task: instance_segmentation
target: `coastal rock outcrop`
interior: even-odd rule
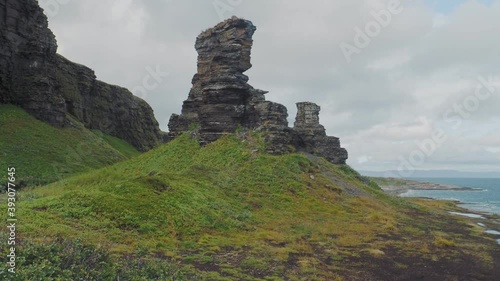
[[[201,33],[197,38],[195,46],[198,53],[198,69],[192,80],[193,86],[186,101],[184,101],[181,115],[173,114],[170,119],[167,140],[171,140],[194,125],[199,126],[200,143],[204,144],[213,142],[225,134],[234,132],[239,128],[250,128],[268,132],[265,139],[269,144],[269,152],[274,153],[287,151],[286,145],[290,142],[289,135],[282,132],[288,128],[287,115],[287,109],[283,105],[266,101],[264,95],[268,92],[256,89],[247,83],[249,78],[242,73],[251,68],[250,57],[253,42],[252,37],[257,28],[249,21],[233,17]],[[286,144],[280,139],[287,139]]]
[[[325,129],[319,122],[319,118],[320,106],[310,102],[299,102],[297,105],[297,114],[293,129],[296,135],[297,146],[310,153],[320,155],[332,163],[345,163],[345,160],[349,157],[347,151],[343,148],[341,148],[339,138],[331,136],[327,136]]]
[[[247,129],[263,133],[269,153],[278,154],[286,153],[295,150],[300,150],[322,156],[332,163],[343,164],[347,158],[347,151],[340,147],[339,138],[326,136],[324,127],[319,124],[319,107],[311,103],[298,103],[299,110],[294,128],[288,127],[288,118],[287,108],[281,104],[265,100],[266,91],[256,89],[247,83],[249,78],[243,73],[252,67],[250,60],[253,42],[252,37],[257,28],[251,22],[237,17],[232,17],[203,32],[197,37],[195,47],[198,53],[198,69],[192,80],[193,85],[187,99],[183,104],[181,114],[172,114],[169,123],[169,132],[165,141],[169,141],[181,134],[197,127],[200,144],[206,144],[214,141],[226,134],[235,132],[239,129]]]
[[[149,150],[158,144],[163,137],[151,108],[145,101],[135,96],[126,89],[116,86],[107,84],[96,79],[95,73],[87,67],[72,62],[57,54],[57,43],[55,37],[48,27],[47,17],[43,13],[36,0],[5,0],[0,2],[0,103],[9,103],[18,105],[37,118],[59,127],[64,127],[72,124],[67,115],[71,115],[90,129],[96,129],[108,134],[125,140],[141,151]]]

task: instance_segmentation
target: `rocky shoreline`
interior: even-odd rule
[[[407,180],[396,178],[372,178],[382,189],[384,192],[395,196],[399,196],[411,190],[454,190],[458,191],[473,190],[476,188],[463,187],[443,184],[425,182],[420,182],[412,180]],[[485,234],[495,239],[500,246],[500,217],[499,215],[468,209],[458,204],[461,203],[457,201],[448,213],[453,216],[463,217],[466,218],[482,229]],[[436,200],[431,198],[420,198],[420,200]]]
[[[498,215],[466,209],[460,206],[455,205],[456,211],[449,211],[450,215],[467,218],[468,220],[472,222],[477,226],[481,228],[482,232],[484,232],[486,236],[488,236],[496,240],[500,246],[500,216]]]
[[[402,194],[411,190],[465,190],[473,190],[474,188],[463,187],[443,184],[434,183],[426,182],[420,182],[412,180],[406,180],[395,178],[372,178],[384,191],[389,194],[398,196]]]

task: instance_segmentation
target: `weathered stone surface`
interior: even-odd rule
[[[321,107],[316,104],[309,102],[300,102],[296,104],[297,106],[297,112],[296,119],[294,125],[295,129],[316,129],[324,131],[324,127],[319,123],[319,114]]]
[[[1,0],[0,5],[0,103],[10,103],[18,105],[39,119],[46,121],[56,126],[63,127],[68,125],[67,113],[72,115],[90,129],[97,129],[114,136],[124,139],[140,150],[144,151],[152,148],[161,140],[162,134],[150,106],[143,100],[132,95],[127,89],[107,84],[97,80],[93,71],[85,66],[74,63],[57,54],[57,44],[54,36],[48,27],[47,19],[36,0]]]
[[[341,148],[339,139],[335,137],[326,135],[325,128],[319,122],[319,118],[320,106],[310,102],[299,102],[297,105],[297,111],[296,120],[294,124],[294,128],[296,145],[298,148],[310,153],[318,155],[323,157],[329,161],[336,164],[345,164],[345,162],[348,157],[347,151],[343,148]]]
[[[198,69],[192,80],[193,86],[186,101],[184,102],[181,115],[172,115],[169,124],[169,131],[168,139],[172,139],[188,129],[190,124],[200,124],[203,141],[212,141],[225,132],[232,132],[243,122],[246,101],[251,95],[252,87],[247,84],[248,78],[242,73],[250,68],[250,52],[252,44],[252,38],[255,28],[250,22],[239,19],[231,19],[217,25],[213,28],[201,33],[197,38],[195,46],[198,53]]]
[[[253,43],[252,36],[257,29],[251,22],[237,17],[233,17],[198,35],[195,46],[198,53],[198,69],[192,81],[193,86],[186,101],[184,101],[181,115],[173,114],[170,119],[167,141],[172,139],[193,127],[198,127],[198,132],[200,143],[205,144],[216,140],[225,134],[233,133],[239,128],[263,132],[269,153],[280,154],[296,149],[323,156],[333,163],[343,164],[347,158],[347,152],[340,145],[338,138],[326,136],[324,127],[319,124],[319,106],[312,103],[298,103],[299,110],[294,129],[289,128],[287,119],[288,115],[286,107],[280,104],[265,100],[265,91],[255,89],[247,83],[249,78],[243,73],[252,66],[250,62],[251,48]]]
[[[172,115],[169,124],[169,132],[167,140],[172,139],[188,129],[193,124],[199,125],[200,143],[205,144],[216,140],[225,134],[234,132],[239,128],[250,128],[265,131],[270,145],[269,149],[271,152],[284,150],[281,140],[275,148],[272,140],[286,138],[283,134],[283,128],[287,128],[287,112],[285,107],[279,104],[265,101],[264,95],[268,92],[252,88],[248,83],[248,77],[242,73],[251,67],[250,59],[251,49],[253,43],[252,36],[257,28],[249,21],[233,17],[200,34],[197,38],[195,46],[198,53],[198,69],[192,81],[193,86],[186,101],[184,102],[181,115]]]

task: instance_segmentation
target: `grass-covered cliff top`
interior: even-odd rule
[[[196,140],[186,134],[171,142],[127,161],[41,187],[19,191],[17,204],[19,248],[18,280],[52,280],[59,275],[71,281],[85,275],[86,280],[198,280],[415,280],[415,275],[424,280],[474,280],[498,275],[499,249],[494,240],[484,236],[479,228],[465,219],[452,217],[445,211],[456,208],[450,203],[424,200],[411,202],[384,194],[377,185],[364,178],[347,165],[333,165],[322,159],[302,154],[269,155],[264,152],[264,143],[259,135],[228,136],[201,148]],[[0,241],[8,235],[2,227]]]
[[[61,179],[77,173],[85,172],[119,162],[139,154],[133,147],[124,141],[97,131],[90,131],[77,121],[69,117],[73,125],[66,128],[57,128],[36,119],[20,108],[12,105],[0,105],[0,171],[6,171],[9,165],[17,168],[18,183],[27,186],[43,184]],[[0,178],[0,182],[3,186],[6,178]]]

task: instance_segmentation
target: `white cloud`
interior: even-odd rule
[[[447,25],[449,22],[449,20],[447,16],[443,14],[436,14],[433,18],[433,28],[438,28]]]
[[[355,35],[354,28],[364,26],[373,19],[372,11],[377,12],[387,6],[388,0],[317,1],[281,0],[244,0],[227,13],[227,18],[233,14],[252,20],[257,27],[252,54],[253,68],[246,73],[254,87],[270,91],[266,99],[282,103],[288,107],[292,125],[295,115],[295,102],[309,100],[320,104],[322,108],[320,119],[330,134],[339,137],[350,153],[349,164],[364,170],[384,168],[397,169],[399,156],[408,156],[417,142],[429,136],[434,128],[443,128],[450,136],[450,141],[430,157],[423,168],[500,168],[500,157],[497,146],[491,143],[492,136],[500,126],[500,89],[466,120],[458,131],[452,130],[442,117],[443,112],[473,92],[479,75],[500,77],[500,16],[500,1],[496,0],[489,6],[470,0],[443,16],[421,1],[403,1],[403,12],[393,16],[392,20],[349,65],[338,47],[341,42],[351,42]],[[130,0],[89,0],[85,1],[70,1],[48,20],[58,40],[59,52],[70,59],[93,68],[99,79],[132,89],[141,83],[148,67],[160,66],[163,71],[171,73],[159,87],[149,93],[145,99],[152,105],[162,129],[166,130],[170,113],[179,113],[183,100],[187,97],[196,68],[195,38],[203,30],[216,24],[220,20],[212,1],[178,0],[162,1]]]
[[[375,60],[374,62],[367,65],[367,69],[373,70],[376,71],[381,71],[390,70],[400,66],[411,61],[411,56],[407,53],[396,53],[398,54],[390,55],[390,56]]]

